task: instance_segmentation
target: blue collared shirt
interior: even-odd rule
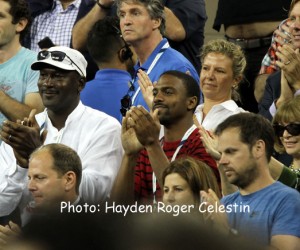
[[[172,70],[177,70],[183,72],[189,71],[192,77],[199,83],[199,75],[196,71],[193,65],[179,52],[169,47],[164,52],[155,65],[148,76],[152,82],[158,81],[161,74],[167,71]],[[136,92],[139,86],[138,83],[138,78],[136,75],[138,69],[142,69],[143,71],[147,72],[153,61],[164,45],[168,42],[165,37],[157,46],[143,65],[140,65],[139,60],[135,66],[135,76],[133,84]],[[148,111],[149,109],[143,97],[141,91],[139,92],[134,100],[133,105],[135,106],[140,105],[144,106]]]

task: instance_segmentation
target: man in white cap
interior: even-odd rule
[[[46,109],[34,117],[32,112],[29,118],[15,123],[7,120],[4,124],[0,135],[4,142],[0,148],[0,216],[7,216],[18,206],[22,209],[30,200],[26,186],[28,179],[28,163],[29,155],[37,148],[43,144],[56,143],[62,143],[74,149],[80,157],[82,162],[82,179],[79,192],[84,201],[91,203],[98,203],[106,199],[110,192],[114,180],[121,162],[122,154],[120,127],[118,121],[102,112],[95,110],[83,105],[80,100],[80,91],[85,87],[86,68],[87,64],[82,54],[75,50],[67,47],[53,47],[47,50],[39,52],[37,61],[32,64],[32,69],[41,71],[38,84],[40,96]]]

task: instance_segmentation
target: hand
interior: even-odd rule
[[[143,150],[143,145],[141,144],[137,138],[135,131],[133,127],[134,126],[134,122],[130,116],[130,114],[131,113],[127,112],[125,117],[123,118],[122,123],[122,136],[121,134],[122,145],[124,150],[127,155],[132,155],[137,154],[142,148]]]
[[[281,78],[281,90],[280,97],[286,99],[284,100],[289,100],[293,98],[294,94],[292,89],[286,78],[286,75],[284,71],[282,71]]]
[[[210,154],[213,159],[217,161],[220,160],[221,156],[221,155],[217,150],[217,146],[218,140],[216,136],[211,132],[209,132],[202,127],[199,123],[195,115],[193,117],[194,124],[197,126],[198,130],[199,128],[200,138],[208,154]]]
[[[115,0],[97,0],[97,3],[99,3],[107,8],[110,8],[113,4]]]
[[[288,21],[286,22],[284,22],[279,28],[275,30],[275,40],[279,45],[283,45],[287,43],[291,43],[292,36],[290,32],[290,22]]]
[[[208,192],[201,190],[200,193],[201,200],[201,204],[205,204],[206,208],[206,213],[203,217],[207,220],[213,221],[215,228],[223,233],[228,233],[230,228],[228,223],[228,219],[226,213],[224,212],[220,212],[220,206],[224,206],[220,204],[220,201],[216,194],[213,190],[209,189]],[[212,212],[208,212],[208,207],[212,207],[214,208]]]
[[[46,137],[47,132],[45,130],[40,136],[40,128],[34,117],[36,110],[33,110],[30,114],[28,118],[24,118],[24,123],[19,120],[16,123],[11,121],[4,121],[1,132],[1,137],[3,141],[12,147],[15,153],[15,156],[20,166],[26,168],[29,166],[25,164],[27,163],[30,155],[34,150],[42,145]]]
[[[141,106],[137,106],[139,107],[132,107],[129,112],[134,122],[134,126],[133,126],[138,139],[143,146],[145,147],[150,146],[154,143],[158,143],[159,139],[160,125],[158,117],[158,109],[155,110],[152,115],[143,107]]]
[[[144,70],[139,69],[137,74],[138,78],[138,83],[140,87],[141,92],[146,103],[150,110],[152,110],[154,96],[153,98],[153,84],[156,84],[156,82],[152,83],[146,72],[142,71]]]
[[[294,93],[293,95],[293,91],[291,87],[288,83],[285,77],[285,75],[283,71],[281,73],[281,91],[280,96],[276,102],[275,104],[277,109],[283,104],[287,102],[292,99],[293,99]]]
[[[20,227],[16,224],[11,221],[10,221],[8,225],[4,226],[0,225],[0,249],[5,246],[8,242],[9,241],[13,240],[16,237],[20,235],[21,231]]]
[[[292,46],[285,45],[281,47],[280,47],[278,52],[276,54],[280,60],[281,61],[276,61],[276,64],[281,68],[285,75],[286,80],[293,89],[293,91],[300,89],[300,71],[299,67],[300,63],[300,56],[299,49],[294,50],[290,47]]]

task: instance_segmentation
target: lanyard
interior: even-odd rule
[[[156,64],[157,62],[165,51],[166,51],[166,49],[170,47],[168,42],[166,42],[166,43],[160,50],[152,62],[149,68],[146,73],[147,73],[148,76]],[[137,90],[134,94],[132,98],[132,102],[133,104],[135,100],[140,91],[140,87],[139,86]],[[133,79],[133,83],[134,81],[136,79]]]
[[[173,162],[176,158],[177,155],[184,144],[192,133],[197,127],[193,124],[185,133],[182,138],[171,159],[171,162]],[[153,194],[153,204],[154,204],[158,203],[156,201],[157,180],[154,171],[153,172],[152,180]],[[161,146],[163,147],[163,142]]]

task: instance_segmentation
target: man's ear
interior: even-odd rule
[[[189,97],[187,100],[187,110],[192,110],[196,108],[198,101],[198,97],[194,96],[193,97]]]
[[[26,27],[28,23],[28,20],[24,18],[21,18],[16,25],[16,32],[19,33],[23,31]]]
[[[153,30],[158,29],[159,29],[159,28],[161,25],[162,20],[159,18],[155,18],[157,19],[152,19],[153,26]]]
[[[68,171],[68,172],[64,174],[65,182],[65,192],[67,192],[73,189],[75,189],[76,183],[76,174],[72,171]]]
[[[252,148],[252,152],[254,157],[257,159],[258,159],[265,155],[265,142],[263,140],[260,140],[256,141],[256,142]]]
[[[78,93],[79,93],[84,89],[86,82],[86,78],[82,77],[80,77],[79,82],[78,89]]]

